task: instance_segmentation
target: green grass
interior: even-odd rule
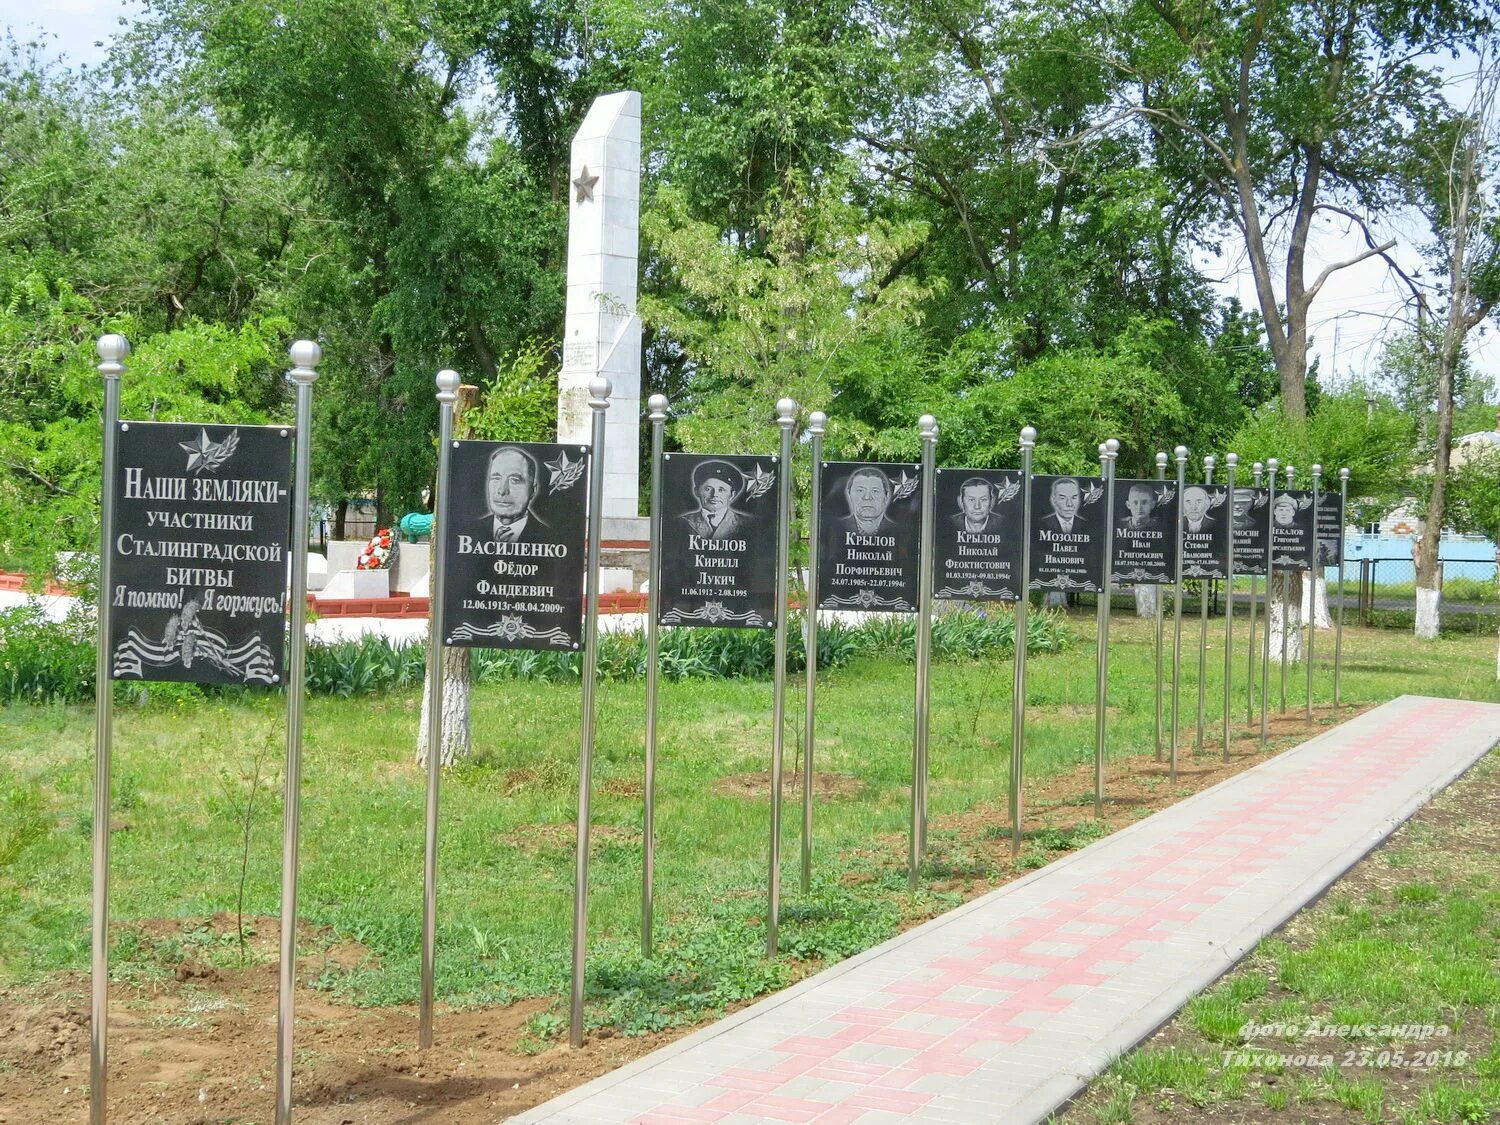
[[[1500,767],[1500,752],[1484,759],[1469,777],[1437,798],[1430,812],[1405,826],[1391,842],[1329,891],[1328,896],[1259,946],[1245,964],[1188,1004],[1152,1044],[1125,1055],[1085,1094],[1066,1120],[1125,1122],[1147,1104],[1173,1120],[1198,1121],[1200,1106],[1223,1104],[1230,1120],[1319,1121],[1334,1106],[1345,1112],[1338,1121],[1478,1123],[1500,1120],[1500,881],[1492,863],[1500,826],[1473,811],[1492,804]],[[1368,1025],[1372,1032],[1347,1035],[1249,1029],[1246,1025]],[[1443,1052],[1442,1061],[1406,1068],[1400,1060]],[[1449,1029],[1427,1037],[1401,1029],[1423,1025]],[[1472,804],[1460,805],[1468,785],[1486,786]]]
[[[817,804],[814,881],[807,895],[798,889],[799,798],[789,793],[784,816],[782,957],[763,958],[768,801],[716,792],[716,780],[770,767],[772,686],[760,680],[686,680],[661,690],[656,879],[658,957],[640,956],[642,685],[606,682],[599,689],[590,886],[589,1021],[630,1033],[691,1021],[783,985],[808,968],[855,953],[960,900],[961,889],[907,891],[904,867],[911,743],[912,666],[896,660],[862,657],[820,678],[817,768],[856,778],[858,792]],[[186,955],[233,964],[244,950],[201,920],[237,908],[246,803],[256,776],[244,909],[251,918],[279,911],[282,715],[279,700],[194,700],[165,692],[116,710],[111,895],[117,977],[161,979]],[[570,941],[579,692],[576,684],[514,681],[475,689],[473,756],[443,779],[439,864],[438,999],[450,1005],[484,1005],[566,994]],[[377,1005],[413,1002],[418,990],[424,778],[412,762],[420,698],[409,689],[356,699],[312,698],[307,709],[303,764],[301,918],[325,931],[319,942],[358,941],[370,955],[364,964],[329,958],[317,962],[316,983],[341,1000]],[[88,966],[92,715],[88,707],[56,705],[0,709],[0,988]],[[930,880],[984,879],[996,873],[987,851],[938,822],[979,805],[1003,809],[1008,771],[1011,662],[941,661],[933,670]],[[1417,646],[1404,637],[1349,630],[1343,694],[1351,704],[1413,691],[1498,700],[1489,640],[1452,638]],[[1030,661],[1028,779],[1072,769],[1092,759],[1094,648],[1087,642]],[[1112,649],[1110,756],[1150,755],[1153,745],[1150,624],[1117,618]],[[1036,863],[1100,834],[1082,789],[1074,826],[1035,833],[1028,845]],[[1441,995],[1470,995],[1484,983],[1435,964],[1428,973]],[[788,768],[797,762],[802,711],[799,680],[788,696]],[[1184,716],[1194,712],[1196,660],[1185,660]],[[1210,656],[1207,690],[1213,716],[1223,659]],[[1405,902],[1400,909],[1446,918],[1442,903]],[[531,1031],[544,1043],[558,1027],[550,1012]],[[1332,693],[1326,667],[1316,682],[1320,700]],[[1291,678],[1294,706],[1301,701],[1301,668]],[[1090,636],[1090,619],[1074,618],[1075,635]],[[1204,1009],[1205,1022],[1221,1028],[1227,1016]],[[137,923],[181,918],[176,929]]]

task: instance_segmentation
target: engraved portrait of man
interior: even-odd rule
[[[539,486],[538,466],[530,453],[514,446],[500,446],[489,455],[485,483],[485,496],[487,512],[475,525],[476,536],[502,542],[535,542],[548,540],[552,529],[532,510]]]
[[[883,470],[868,466],[855,469],[845,481],[844,494],[849,514],[837,520],[838,527],[845,531],[863,534],[894,534],[898,526],[886,514],[893,497],[893,486]]]
[[[1138,483],[1129,488],[1125,501],[1128,515],[1122,526],[1131,531],[1156,530],[1160,525],[1160,519],[1154,514],[1155,502],[1155,495],[1150,485]]]
[[[950,518],[951,525],[960,531],[999,533],[1002,528],[1002,520],[998,513],[993,512],[995,491],[991,483],[983,478],[971,477],[960,483],[958,494],[958,512]]]
[[[705,461],[694,468],[692,476],[692,493],[699,507],[679,515],[695,535],[714,540],[744,536],[750,530],[751,514],[733,505],[746,489],[744,475],[727,461]]]
[[[1060,477],[1052,481],[1049,491],[1049,500],[1052,511],[1039,521],[1042,529],[1067,533],[1090,530],[1090,524],[1080,513],[1082,501],[1082,490],[1078,481],[1070,477]]]
[[[1208,493],[1203,487],[1191,486],[1184,490],[1182,500],[1182,512],[1183,530],[1190,532],[1209,531],[1217,522],[1207,514],[1210,506],[1210,498]]]
[[[1277,494],[1272,509],[1272,516],[1274,524],[1279,527],[1293,527],[1299,504],[1295,498],[1285,493]]]

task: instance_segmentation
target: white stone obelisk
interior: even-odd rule
[[[641,324],[637,312],[640,170],[640,93],[625,90],[596,98],[571,145],[566,316],[558,402],[558,441],[589,443],[588,381],[598,373],[608,378],[613,388],[607,419],[602,513],[606,538],[636,538],[639,490]]]

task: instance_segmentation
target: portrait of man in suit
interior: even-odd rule
[[[971,477],[962,482],[959,488],[958,497],[959,512],[951,517],[951,525],[960,531],[997,533],[1001,531],[1002,523],[1000,516],[993,512],[995,493],[992,484],[983,478]]]
[[[1123,525],[1126,529],[1133,531],[1155,530],[1161,522],[1154,514],[1155,497],[1151,487],[1145,484],[1134,484],[1130,488],[1126,497],[1126,509],[1129,514]]]
[[[532,507],[539,487],[538,465],[528,452],[513,446],[501,446],[491,453],[488,462],[485,485],[487,513],[476,522],[476,536],[504,542],[536,542],[549,540],[551,528],[535,513]]]
[[[1052,512],[1041,519],[1040,527],[1047,530],[1069,533],[1076,531],[1086,531],[1090,529],[1089,523],[1080,513],[1082,491],[1077,479],[1062,477],[1052,481],[1049,492],[1049,498]]]
[[[1184,489],[1182,501],[1183,518],[1183,530],[1190,532],[1209,531],[1216,522],[1207,514],[1211,500],[1206,490],[1196,485]]]
[[[692,490],[699,507],[679,516],[696,536],[716,540],[745,536],[750,531],[751,517],[749,513],[734,506],[734,502],[743,494],[745,486],[744,474],[725,461],[706,461],[695,467],[692,477]]]
[[[899,529],[886,513],[893,496],[892,483],[881,469],[866,466],[854,470],[845,482],[844,492],[849,514],[836,521],[841,530],[863,534],[893,534]]]

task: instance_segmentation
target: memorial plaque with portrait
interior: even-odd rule
[[[589,446],[569,444],[457,441],[451,451],[451,485],[437,527],[446,564],[441,626],[445,645],[572,652],[581,646],[585,575]]]
[[[671,453],[663,457],[660,567],[657,606],[659,624],[675,626],[775,627],[778,465],[772,456],[702,455]]]
[[[1105,484],[1101,478],[1085,476],[1034,476],[1032,483],[1032,507],[1031,590],[1098,591],[1103,578],[1104,552],[1108,539],[1108,515],[1104,505]]]
[[[818,608],[912,613],[917,611],[920,522],[920,468],[912,463],[827,462],[823,463],[818,594]]]
[[[108,593],[110,674],[113,679],[248,685],[278,685],[284,672],[286,594],[289,560],[293,434],[291,427],[202,425],[127,421],[118,423],[118,456],[113,482],[114,515],[111,589]]]
[[[934,597],[939,600],[966,600],[973,601],[1014,600],[1020,596],[1020,568],[1024,534],[1022,480],[1020,471],[952,469],[938,469],[935,483],[934,558],[933,567]]]
[[[1232,524],[1234,570],[1237,575],[1262,576],[1266,574],[1267,511],[1266,506],[1269,494],[1267,488],[1236,487],[1233,499]]]
[[[1114,510],[1112,522],[1113,574],[1118,582],[1151,585],[1175,582],[1175,530],[1179,509],[1176,483],[1172,481],[1117,478],[1115,482]]]
[[[1318,567],[1337,567],[1342,565],[1345,524],[1345,515],[1342,496],[1338,491],[1319,492],[1317,507],[1317,548],[1316,563]]]
[[[1180,526],[1182,538],[1181,556],[1183,578],[1222,579],[1227,577],[1228,555],[1232,514],[1226,511],[1227,485],[1189,484],[1184,487],[1181,498]]]
[[[1313,499],[1310,490],[1277,491],[1271,504],[1272,562],[1276,570],[1304,570],[1311,569],[1315,544],[1315,530],[1313,524]]]

